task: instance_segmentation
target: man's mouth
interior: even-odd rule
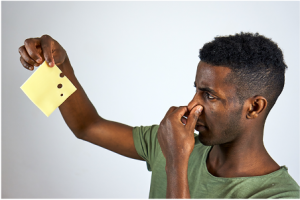
[[[207,130],[206,126],[198,125],[196,125],[195,127],[195,131],[196,130],[200,132],[205,130],[206,128]]]
[[[195,130],[200,131],[202,131],[206,129],[207,127],[202,123],[197,122],[195,128]]]
[[[198,121],[196,124],[196,126],[205,126],[204,123]]]

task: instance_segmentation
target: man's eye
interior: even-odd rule
[[[210,94],[211,93],[206,92],[206,95],[208,99],[215,99],[215,97]]]

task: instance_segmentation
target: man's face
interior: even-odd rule
[[[196,89],[196,93],[193,99],[188,105],[189,111],[195,106],[199,104],[203,106],[203,110],[198,119],[197,125],[195,129],[199,131],[199,140],[205,145],[210,145],[223,144],[231,142],[238,138],[243,131],[242,122],[243,121],[242,114],[242,110],[243,106],[239,104],[236,94],[235,86],[227,81],[226,80],[226,76],[232,71],[227,67],[215,66],[215,67],[201,61],[198,66],[195,83]]]

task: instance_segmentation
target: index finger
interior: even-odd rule
[[[171,114],[175,116],[175,118],[181,122],[182,117],[186,115],[185,114],[189,111],[188,110],[187,106],[181,106],[179,107]]]

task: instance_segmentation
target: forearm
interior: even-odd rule
[[[166,166],[167,182],[167,191],[166,198],[190,198],[190,195],[188,183],[188,175],[187,177],[188,163],[186,162],[177,162],[181,164],[170,164]]]
[[[73,69],[68,58],[66,58],[66,61],[62,64],[61,69],[64,74],[73,84],[77,89],[72,95],[67,98],[65,102],[64,102],[58,107],[66,123],[72,131],[77,137],[81,138],[84,130],[87,127],[91,124],[101,119],[96,110],[88,98],[86,94],[75,76]]]

